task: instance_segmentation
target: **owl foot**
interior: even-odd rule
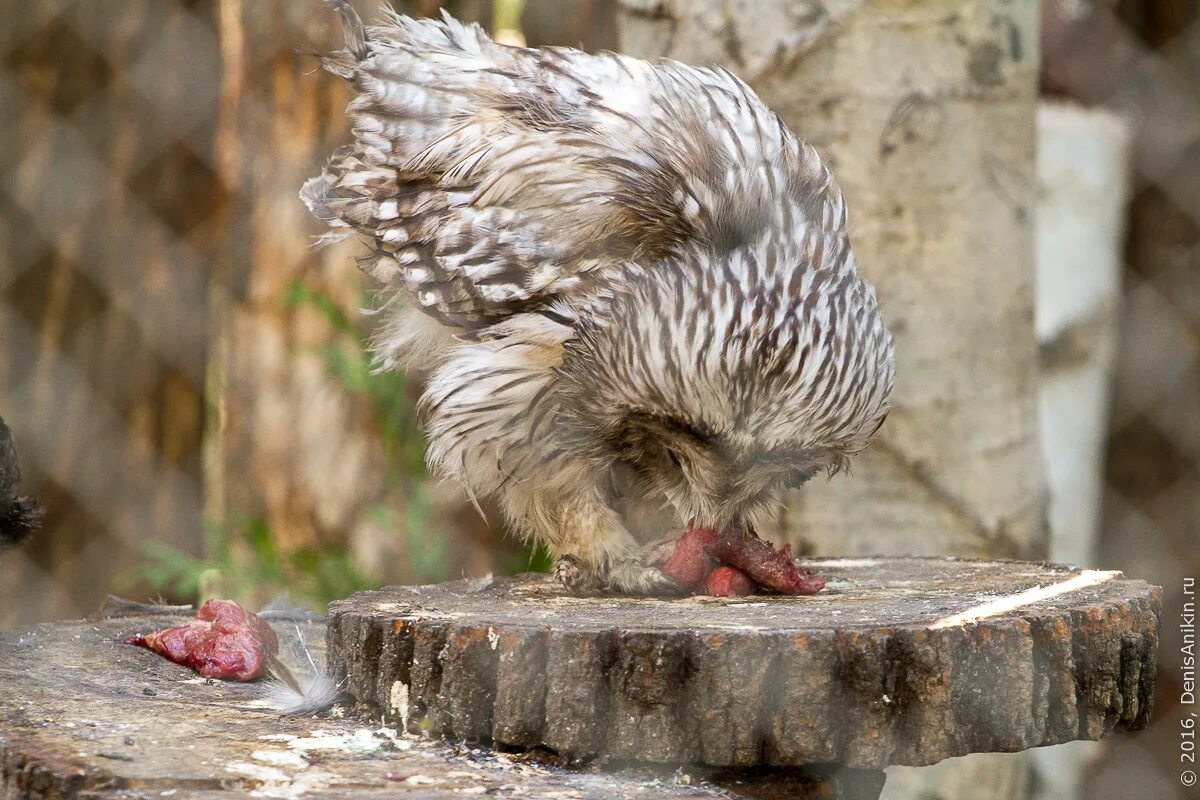
[[[611,567],[606,578],[606,589],[610,592],[635,596],[677,596],[684,593],[684,589],[674,580],[663,573],[660,569],[647,565],[639,559],[631,559],[617,562]]]
[[[571,555],[565,555],[558,558],[554,563],[553,574],[555,580],[573,593],[579,594],[588,592],[594,582],[589,579],[588,572],[580,561]],[[596,583],[595,588],[600,584]]]
[[[682,587],[655,567],[648,566],[639,559],[633,558],[615,561],[606,572],[589,566],[573,556],[563,555],[556,560],[553,573],[556,580],[574,594],[579,595],[606,593],[636,596],[676,596],[683,593]]]

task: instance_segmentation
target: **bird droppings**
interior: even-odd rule
[[[416,774],[408,777],[403,782],[413,785],[424,786],[431,785],[435,785],[442,782],[441,780],[427,775]]]
[[[302,756],[295,752],[279,750],[259,750],[251,753],[251,759],[279,767],[292,767],[302,769],[307,768],[308,763]]]
[[[379,729],[360,729],[348,731],[315,730],[308,736],[295,738],[287,742],[289,749],[303,753],[318,751],[331,752],[335,751],[348,754],[362,754],[376,752],[382,748],[395,749],[406,749],[411,746],[409,742],[399,740],[393,730],[388,728]]]
[[[315,791],[323,791],[342,782],[336,775],[328,772],[309,769],[307,762],[299,767],[288,765],[293,771],[261,766],[247,762],[232,762],[225,767],[228,771],[248,780],[250,790],[247,794],[252,797],[275,798],[282,800],[298,800]]]
[[[291,784],[291,776],[287,773],[278,768],[245,762],[232,762],[226,765],[226,770],[262,783]]]
[[[389,694],[389,707],[393,714],[401,721],[400,730],[407,730],[409,703],[409,693],[408,684],[398,680],[393,682]]]

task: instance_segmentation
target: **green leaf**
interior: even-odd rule
[[[283,298],[284,307],[310,306],[319,312],[335,331],[352,336],[357,340],[361,338],[356,327],[348,315],[329,294],[314,289],[303,281],[298,279],[290,284]]]

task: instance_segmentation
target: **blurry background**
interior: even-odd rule
[[[1175,792],[1178,611],[1182,578],[1200,571],[1200,21],[1191,0],[1001,0],[964,3],[746,2],[689,4],[664,0],[399,2],[408,13],[433,13],[441,4],[511,43],[563,44],[729,63],[831,161],[847,192],[858,250],[896,332],[901,361],[897,412],[859,474],[797,499],[775,533],[815,552],[928,552],[1045,557],[1124,571],[1166,587],[1159,724],[1141,736],[1039,753],[1032,768],[1006,756],[992,780],[962,762],[891,777],[891,797],[1171,798]],[[257,604],[286,589],[295,601],[319,606],[362,587],[545,567],[545,557],[508,538],[493,507],[482,520],[459,491],[427,481],[412,407],[420,386],[404,376],[372,374],[362,348],[371,296],[353,267],[354,243],[313,251],[319,229],[295,194],[346,136],[346,89],[305,53],[339,45],[337,21],[312,0],[0,0],[0,414],[15,431],[29,491],[47,507],[46,530],[0,562],[0,629],[93,612],[108,592],[186,600],[218,594]],[[943,50],[886,46],[936,17]],[[906,90],[894,106],[871,108],[876,76],[888,70]],[[939,76],[937,56],[961,45],[969,86]],[[979,197],[951,192],[964,153],[978,164]],[[934,194],[968,221],[943,225]],[[987,318],[998,307],[1020,333],[1011,335]],[[870,520],[846,492],[872,498]],[[919,504],[929,501],[951,521],[943,525]],[[959,417],[946,409],[979,395]],[[958,446],[987,427],[979,447]]]

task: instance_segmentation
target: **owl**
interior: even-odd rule
[[[751,529],[777,510],[782,492],[822,473],[834,474],[867,445],[887,415],[894,374],[893,346],[871,286],[859,275],[849,241],[845,200],[814,149],[797,139],[744,82],[726,70],[558,48],[533,49],[496,44],[478,27],[449,18],[414,20],[387,11],[377,25],[365,28],[348,3],[340,3],[346,48],[323,57],[324,68],[347,81],[356,93],[348,107],[354,142],[336,151],[321,175],[306,182],[301,199],[332,229],[324,239],[360,234],[368,247],[359,264],[381,288],[373,347],[380,369],[411,369],[427,377],[421,404],[430,469],[463,485],[472,498],[494,496],[514,530],[543,544],[556,559],[556,575],[573,590],[646,595],[675,592],[679,587],[646,562],[642,540],[653,536],[630,510],[650,506],[680,523]]]

